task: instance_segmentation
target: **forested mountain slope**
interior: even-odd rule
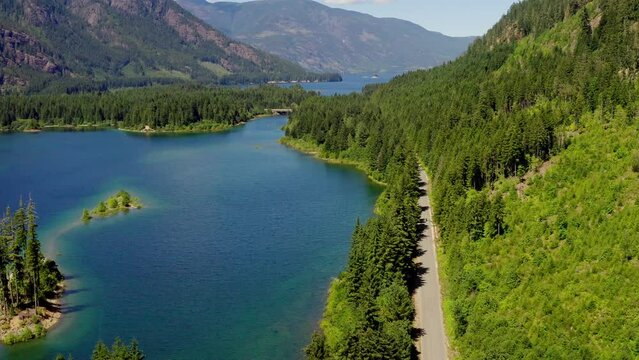
[[[445,291],[445,311],[455,350],[462,359],[578,359],[601,358],[632,359],[639,356],[639,278],[639,177],[638,107],[639,41],[639,4],[633,0],[528,0],[514,5],[506,16],[459,60],[437,69],[407,74],[358,96],[308,99],[290,122],[286,131],[292,142],[318,149],[325,156],[357,161],[374,176],[385,181],[393,170],[398,147],[412,147],[428,168],[434,180],[435,217],[439,226]],[[357,359],[362,349],[329,336],[335,332],[356,333],[345,314],[341,323],[330,321],[338,316],[328,310],[322,328],[326,337],[316,336],[312,345],[318,358],[337,358],[346,353]],[[374,315],[362,326],[364,330],[385,334]]]
[[[210,3],[205,0],[176,0],[183,6],[198,17],[232,37],[295,62],[315,71],[335,71],[351,73],[392,71],[397,72],[432,67],[454,59],[466,50],[475,37],[451,37],[427,30],[411,22],[392,18],[377,18],[366,14],[329,7],[312,0],[262,0],[239,3],[233,2],[220,2]]]
[[[299,66],[283,60],[229,38],[193,16],[171,0],[3,0],[0,7],[0,88],[29,88],[37,90],[56,80],[64,80],[68,83],[108,81],[112,84],[131,85],[144,84],[152,81],[163,82],[182,80],[194,80],[207,83],[217,83],[297,79],[318,79],[318,75],[310,74]]]

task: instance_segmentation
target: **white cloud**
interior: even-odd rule
[[[323,0],[324,3],[331,5],[343,5],[362,4],[367,3],[382,4],[386,4],[391,2],[394,0]]]

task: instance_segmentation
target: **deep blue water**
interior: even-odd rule
[[[365,85],[372,84],[386,83],[391,80],[394,76],[399,75],[396,73],[383,73],[373,77],[374,74],[367,75],[363,74],[348,74],[342,75],[343,81],[338,83],[329,83],[325,82],[315,83],[302,83],[300,84],[304,89],[318,92],[323,95],[328,96],[337,94],[341,95],[348,94],[355,92],[360,92]],[[294,84],[283,84],[284,87],[289,87]]]
[[[161,137],[143,137],[115,131],[0,135],[0,205],[15,205],[19,196],[33,196],[38,205],[41,238],[46,255],[55,259],[68,279],[64,319],[43,339],[10,347],[0,347],[0,358],[21,359],[52,359],[56,353],[73,353],[75,359],[87,359],[97,339],[111,342],[114,337],[137,338],[150,359],[295,359],[301,357],[301,349],[307,342],[322,312],[329,282],[344,266],[355,219],[369,217],[380,190],[353,168],[329,165],[278,144],[286,118],[275,117],[253,121],[242,127],[220,134]],[[78,222],[83,208],[92,208],[102,199],[122,188],[140,197],[147,208],[85,225]]]

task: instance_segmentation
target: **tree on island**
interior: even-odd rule
[[[109,198],[108,203],[108,208],[111,209],[116,209],[119,207],[119,203],[117,198]]]
[[[38,307],[42,301],[56,293],[58,285],[63,279],[63,277],[54,261],[45,258],[41,251],[40,243],[37,233],[37,215],[35,202],[30,198],[27,208],[20,200],[18,208],[13,214],[8,206],[0,221],[0,292],[1,310],[0,317],[8,318],[23,310],[33,307],[38,315]],[[34,337],[44,333],[38,332]]]
[[[97,207],[92,210],[85,209],[83,210],[82,219],[84,222],[88,222],[95,217],[104,217],[116,215],[121,212],[127,212],[131,209],[141,209],[142,205],[139,199],[132,197],[127,191],[121,190],[119,192],[100,202]]]
[[[87,222],[91,220],[92,218],[88,209],[84,209],[83,211],[82,220],[85,222]]]
[[[26,259],[27,271],[33,285],[33,290],[34,308],[37,312],[38,302],[38,295],[39,293],[38,288],[39,276],[41,261],[40,245],[36,231],[37,226],[36,219],[35,204],[31,198],[30,198],[27,210],[28,225]]]
[[[11,307],[16,308],[19,304],[19,300],[23,291],[23,287],[20,279],[24,279],[24,259],[22,255],[27,239],[24,205],[22,199],[20,199],[19,206],[14,215],[13,220],[7,218],[6,223],[9,228],[8,232],[13,233],[13,238],[8,244],[10,262],[7,275],[10,282],[8,290],[11,298]]]
[[[123,190],[121,190],[117,195],[118,199],[119,197],[122,205],[122,206],[129,207],[131,202],[131,197],[129,193]]]
[[[9,286],[7,274],[7,270],[10,263],[9,255],[7,247],[5,245],[12,239],[12,235],[10,227],[11,211],[9,207],[7,207],[4,217],[2,219],[2,223],[0,227],[0,292],[2,295],[2,312],[5,314],[9,312],[9,305],[10,301]]]

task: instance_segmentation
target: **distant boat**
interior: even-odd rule
[[[378,79],[379,77],[379,75],[377,74],[375,74],[370,78],[374,79]]]

